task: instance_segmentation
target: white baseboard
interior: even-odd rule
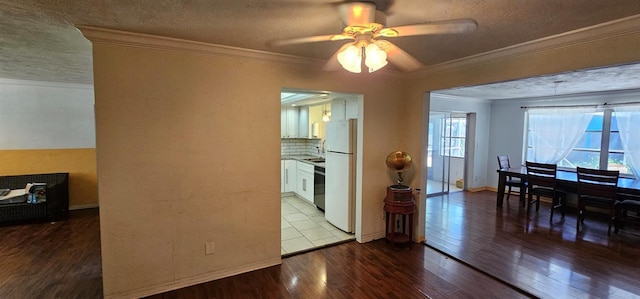
[[[382,232],[378,232],[365,235],[363,235],[358,239],[357,237],[356,241],[360,243],[365,243],[379,239],[385,237],[385,233],[383,230]]]

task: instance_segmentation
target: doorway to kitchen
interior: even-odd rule
[[[362,96],[345,93],[291,89],[282,89],[281,94],[281,255],[286,256],[355,239],[354,230],[341,227],[340,222],[327,219],[326,213],[335,213],[332,203],[336,201],[331,188],[332,182],[325,179],[327,169],[331,174],[331,149],[326,137],[335,130],[330,128],[339,123],[349,122],[356,126],[362,111]],[[356,179],[349,188],[354,191],[349,198],[353,203],[350,213],[355,218]],[[349,177],[355,178],[356,160],[357,153],[353,153],[354,166]]]
[[[465,186],[464,182],[466,165],[468,130],[470,123],[471,114],[447,111],[430,111],[429,116],[428,138],[427,161],[427,174],[426,195],[430,197],[462,191]]]

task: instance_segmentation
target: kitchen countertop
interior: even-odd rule
[[[302,162],[303,162],[316,166],[325,167],[325,163],[323,162],[313,162],[305,160],[306,159],[323,159],[325,158],[321,156],[303,155],[299,155],[297,156],[281,156],[281,160],[296,160]]]

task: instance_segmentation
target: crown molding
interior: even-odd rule
[[[239,58],[290,64],[292,63],[311,67],[320,71],[327,61],[322,60],[262,51],[229,46],[213,44],[175,38],[138,33],[90,26],[78,25],[75,27],[90,41],[94,44],[108,44],[159,50],[169,50],[196,53],[208,55],[234,57]],[[384,70],[376,72],[387,77],[402,78],[404,73],[392,70]]]
[[[436,92],[438,91],[433,91],[429,93],[431,97],[443,100],[447,100],[452,101],[464,103],[473,102],[487,104],[491,104],[492,100],[467,97],[451,95],[443,94]]]
[[[592,103],[601,104],[605,102],[610,103],[618,103],[622,101],[635,101],[640,94],[640,89],[630,89],[626,90],[601,91],[581,93],[558,95],[554,95],[538,97],[526,97],[510,99],[503,99],[491,100],[492,103],[499,104],[529,104],[550,103],[557,104],[559,100],[570,101],[577,101],[577,102],[591,105]]]
[[[416,79],[431,73],[446,71],[451,69],[498,60],[507,57],[523,56],[551,51],[580,44],[591,43],[612,38],[640,33],[640,15],[632,16],[579,29],[552,36],[539,39],[503,48],[466,57],[427,67],[413,73],[407,74],[407,78]]]
[[[0,85],[23,86],[28,86],[51,87],[55,88],[76,89],[80,89],[93,90],[93,84],[74,83],[60,82],[42,81],[26,80],[14,79],[0,78]]]
[[[76,27],[92,44],[107,44],[134,47],[159,50],[167,50],[187,52],[218,56],[236,57],[238,58],[289,64],[293,63],[314,68],[320,71],[325,64],[327,60],[322,60],[282,54],[228,46],[162,36],[117,30],[91,26],[77,25]],[[389,77],[400,78],[405,74],[400,72],[389,70],[382,70],[376,73]]]
[[[160,50],[170,50],[197,53],[218,56],[237,57],[262,61],[269,61],[283,63],[292,63],[301,64],[309,66],[322,66],[324,62],[319,60],[275,53],[214,44],[161,36],[138,33],[90,26],[78,25],[75,27],[90,41],[94,44],[108,44]]]

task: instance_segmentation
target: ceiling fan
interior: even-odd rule
[[[361,73],[363,55],[365,64],[369,72],[373,72],[387,65],[387,59],[403,71],[413,71],[423,68],[423,64],[406,52],[385,39],[404,36],[463,33],[473,31],[477,28],[477,22],[471,19],[461,19],[400,26],[385,29],[386,13],[376,10],[376,4],[369,2],[347,2],[337,5],[339,15],[346,25],[341,34],[314,36],[276,40],[268,43],[272,46],[283,46],[295,44],[329,41],[352,40],[341,47],[331,58],[325,66],[324,70],[332,70],[339,69],[340,65],[348,71],[355,73]]]

